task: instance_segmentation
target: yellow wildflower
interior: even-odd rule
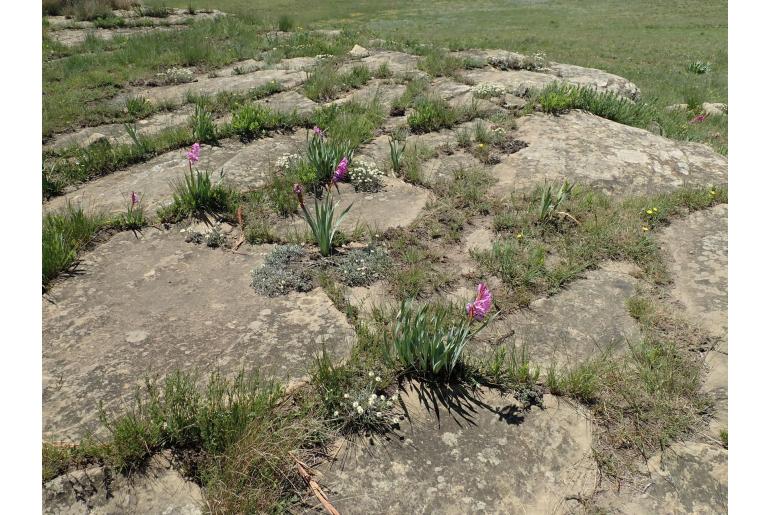
[[[642,226],[642,230],[645,232],[649,231],[649,227],[645,226]]]
[[[517,239],[522,239],[523,237],[523,233],[519,232],[516,236]]]
[[[710,194],[711,196],[715,196],[716,195],[716,191],[712,189],[711,191],[710,189]]]
[[[654,212],[657,212],[658,210],[657,206],[656,208],[655,206],[653,209]]]
[[[646,212],[648,215],[652,215],[653,213],[654,212],[650,209],[646,210]]]

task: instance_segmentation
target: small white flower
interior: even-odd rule
[[[376,412],[376,416],[379,418],[383,417],[382,416],[382,412],[378,412],[380,411]]]
[[[370,371],[369,373],[368,371],[368,376],[371,377],[375,376],[374,375],[374,372]]]
[[[368,405],[371,406],[374,404],[374,399],[371,399],[371,397],[368,401]]]
[[[386,405],[388,408],[392,407],[393,404],[389,399],[386,403]]]
[[[352,405],[355,409],[356,408],[359,406],[359,403],[356,401],[354,401]]]
[[[381,401],[385,401],[385,397],[384,395],[380,395],[380,399]]]
[[[396,402],[398,399],[398,394],[396,393],[391,396],[391,400],[392,402]]]
[[[394,424],[398,424],[399,423],[399,419],[398,417],[394,417],[392,420],[393,425]]]
[[[347,393],[342,396],[346,399],[350,398],[349,397],[349,396]]]
[[[364,410],[361,406],[357,407],[357,412],[359,415],[363,414]]]
[[[375,377],[375,381],[377,382],[381,382],[382,380],[380,376],[376,376],[378,377]]]
[[[338,417],[339,415],[339,411],[335,411],[334,410],[333,417]]]

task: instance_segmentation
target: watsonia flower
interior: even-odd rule
[[[492,304],[492,296],[490,291],[485,283],[480,283],[477,288],[477,294],[474,301],[466,305],[466,311],[469,317],[479,321],[483,320],[490,309]]]
[[[191,164],[199,161],[200,157],[200,152],[201,148],[199,143],[195,142],[187,153],[187,158],[190,163]]]
[[[332,178],[332,182],[336,184],[338,182],[344,180],[348,170],[349,161],[348,161],[347,157],[343,157],[339,163],[336,169]]]

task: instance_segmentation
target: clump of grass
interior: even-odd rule
[[[419,98],[423,97],[429,86],[428,81],[422,78],[408,80],[404,93],[392,102],[391,111],[391,115],[396,116],[400,116],[404,114],[407,108],[413,106],[415,101]]]
[[[387,62],[382,62],[374,72],[374,77],[380,79],[386,79],[392,77],[393,73],[390,68]]]
[[[212,182],[210,172],[191,169],[185,174],[184,178],[176,183],[172,203],[168,206],[159,209],[159,218],[165,222],[177,221],[189,216],[205,217],[210,214],[233,211],[234,195],[232,190],[223,184],[223,178],[221,174],[217,182]]]
[[[393,292],[399,299],[416,298],[424,297],[441,290],[451,283],[452,277],[438,265],[442,258],[428,246],[426,240],[415,232],[407,231],[403,229],[394,229],[386,232],[384,236],[389,242],[388,246],[390,255],[394,263],[387,277],[388,282]]]
[[[143,97],[130,97],[126,99],[126,110],[130,116],[136,119],[140,119],[146,117],[154,111],[153,104]]]
[[[141,6],[137,8],[138,11],[141,16],[156,18],[167,18],[171,13],[170,9],[165,6],[158,6],[152,5],[150,6]]]
[[[311,117],[311,122],[324,130],[328,138],[337,142],[346,142],[351,150],[372,139],[377,129],[385,119],[385,114],[382,108],[379,98],[375,97],[368,102],[353,101],[342,104],[334,104],[317,109]]]
[[[233,113],[233,118],[231,123],[232,131],[239,136],[243,140],[248,140],[262,136],[271,130],[288,129],[299,123],[299,117],[296,113],[286,114],[273,110],[260,104],[246,104],[238,107]]]
[[[217,141],[217,129],[213,119],[212,113],[206,110],[202,105],[196,104],[194,113],[191,118],[190,124],[192,129],[192,137],[194,141],[211,143]]]
[[[90,215],[86,214],[82,207],[69,204],[60,212],[46,214],[43,219],[42,236],[42,282],[44,287],[60,274],[71,269],[76,262],[78,253],[87,246],[97,231],[103,227],[105,222],[104,217],[98,214]]]
[[[393,172],[397,175],[400,173],[402,166],[402,160],[406,144],[402,141],[391,135],[389,138],[390,158]]]
[[[305,94],[311,99],[317,101],[326,101],[331,100],[341,93],[349,90],[359,88],[371,79],[372,75],[368,68],[364,65],[357,65],[353,67],[346,73],[340,73],[333,64],[323,64],[316,67],[308,76],[307,80],[304,85]]]
[[[132,192],[128,200],[128,204],[126,212],[120,214],[112,218],[109,223],[110,227],[120,230],[129,230],[138,231],[148,224],[142,204],[139,195],[134,192]]]
[[[453,76],[459,70],[465,67],[462,59],[450,55],[445,51],[438,49],[429,49],[425,54],[418,62],[418,68],[423,71],[434,77],[449,76]]]
[[[279,17],[278,22],[278,30],[282,32],[287,32],[291,31],[294,27],[294,22],[292,18],[285,14]]]
[[[414,112],[408,116],[407,122],[411,130],[416,133],[423,133],[437,131],[444,128],[448,128],[455,124],[458,120],[458,115],[451,107],[448,102],[437,96],[425,96],[417,99],[414,103]]]
[[[618,95],[611,93],[600,93],[590,88],[573,86],[561,83],[551,83],[542,89],[530,95],[530,102],[539,104],[545,113],[558,114],[571,109],[581,109],[611,120],[628,125],[646,128],[658,115],[654,107],[645,103],[635,103]]]
[[[699,75],[709,73],[711,70],[711,63],[705,61],[698,60],[692,61],[687,64],[686,68],[688,72]]]

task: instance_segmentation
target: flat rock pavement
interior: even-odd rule
[[[504,156],[501,162],[493,167],[492,172],[499,180],[495,190],[505,197],[513,191],[527,191],[546,181],[568,180],[597,187],[607,192],[624,195],[661,193],[686,185],[722,184],[727,182],[727,159],[705,145],[671,140],[640,129],[621,124],[581,111],[573,111],[559,116],[536,114],[520,118],[516,138],[529,143],[527,147],[514,154]]]
[[[98,405],[103,401],[107,410],[122,408],[146,375],[167,373],[175,369],[208,371],[218,368],[225,372],[257,368],[280,380],[303,377],[323,344],[336,359],[346,356],[355,338],[345,318],[320,289],[273,298],[260,297],[250,286],[251,270],[261,264],[270,247],[244,247],[237,253],[184,243],[182,234],[147,228],[139,238],[129,232],[121,233],[83,256],[78,275],[64,279],[52,288],[43,305],[43,413],[44,436],[55,439],[81,436],[98,425]]]
[[[376,513],[495,514],[562,513],[578,504],[564,497],[590,494],[597,475],[591,457],[591,430],[589,422],[578,409],[549,395],[544,398],[544,407],[523,411],[514,399],[482,388],[475,392],[460,390],[430,390],[415,384],[407,384],[401,396],[406,418],[401,424],[401,438],[371,445],[366,441],[345,442],[337,455],[338,460],[320,468],[319,480],[332,503],[341,513],[360,514]]]

